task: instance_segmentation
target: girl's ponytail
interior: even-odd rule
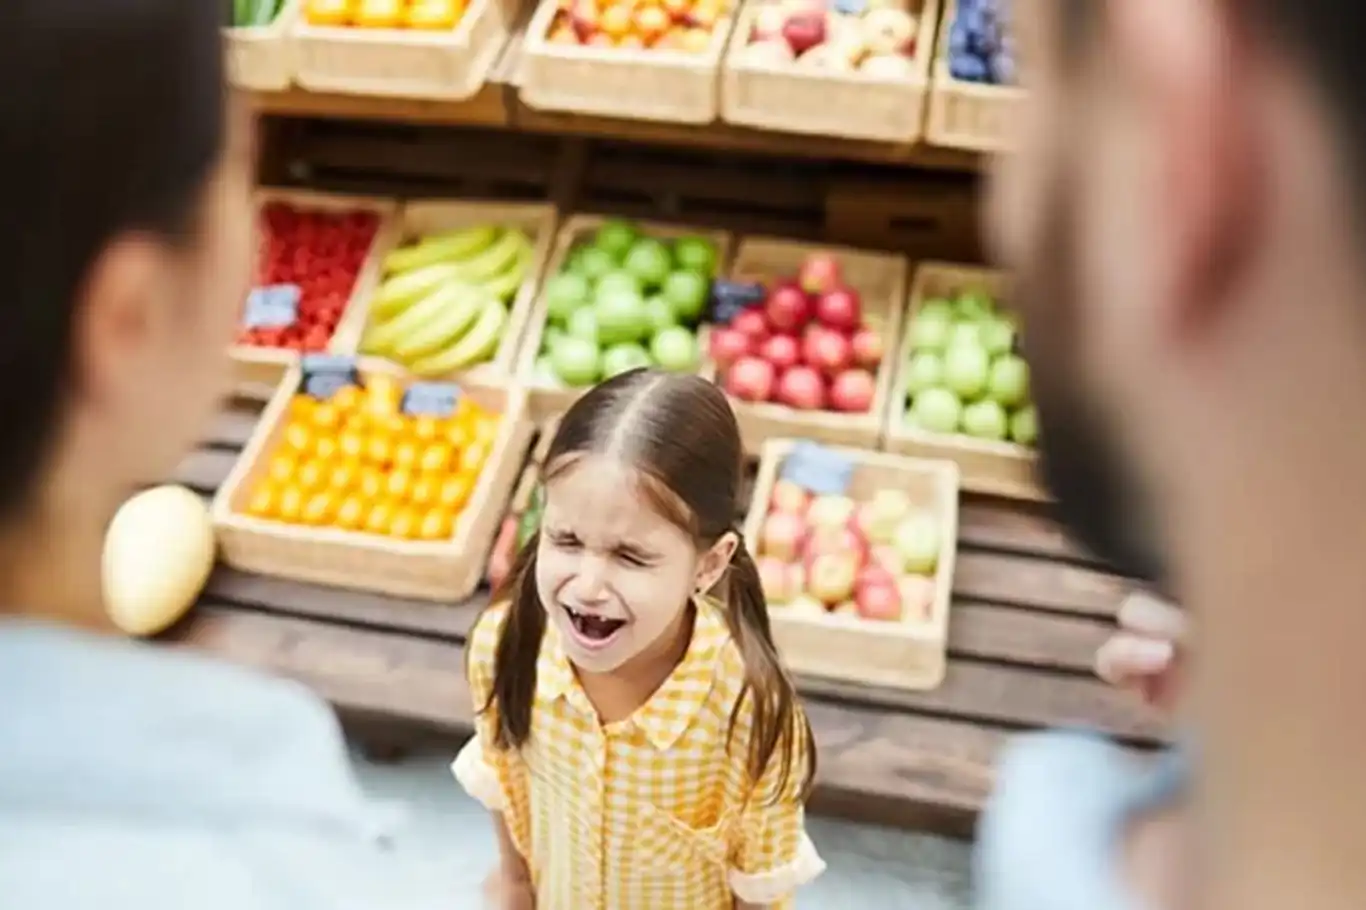
[[[798,711],[799,697],[794,683],[781,662],[772,634],[766,600],[757,568],[741,534],[735,532],[739,542],[726,575],[726,620],[732,637],[740,651],[745,668],[745,684],[730,717],[728,737],[732,737],[743,710],[751,703],[752,719],[747,760],[750,777],[756,782],[762,778],[775,758],[779,761],[778,784],[768,793],[775,799],[788,790],[794,773],[801,773],[800,796],[803,801],[809,796],[814,778],[816,763],[812,732],[804,716]],[[793,769],[794,757],[804,757],[804,768]]]
[[[546,623],[545,613],[540,603],[536,585],[536,558],[540,534],[538,530],[520,550],[507,577],[494,594],[491,604],[509,603],[508,610],[495,650],[494,677],[488,700],[480,711],[496,708],[497,725],[495,745],[501,750],[518,749],[529,740],[537,679],[537,664]]]

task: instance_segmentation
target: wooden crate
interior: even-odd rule
[[[940,32],[930,91],[929,110],[925,134],[928,142],[937,146],[992,153],[1011,150],[1015,141],[1015,115],[1025,97],[1025,89],[1015,86],[1000,86],[963,82],[952,77],[947,58],[947,47],[955,9],[954,0],[946,0],[944,20]]]
[[[900,256],[826,245],[820,246],[794,241],[760,237],[742,238],[729,274],[734,280],[767,282],[795,274],[807,256],[820,250],[834,255],[842,264],[846,283],[860,294],[866,323],[881,333],[890,349],[900,334],[906,288],[906,261]],[[879,442],[887,397],[890,391],[895,366],[889,353],[877,371],[875,397],[869,413],[857,414],[826,411],[802,411],[779,404],[747,402],[731,399],[741,431],[746,451],[758,453],[770,437],[804,437],[828,444],[876,448]]]
[[[776,606],[770,609],[773,634],[785,662],[795,673],[898,689],[932,689],[940,684],[945,676],[949,609],[956,554],[958,511],[958,469],[950,462],[917,459],[858,449],[838,448],[857,465],[847,494],[857,501],[867,501],[882,487],[905,491],[916,507],[933,511],[939,521],[941,548],[934,578],[935,593],[928,620],[908,618],[899,623],[873,621],[833,613],[820,616],[793,613]],[[774,438],[764,445],[753,497],[743,528],[749,552],[757,554],[761,531],[783,462],[799,440]]]
[[[902,79],[881,78],[857,72],[847,73],[787,66],[760,66],[745,62],[744,53],[760,3],[748,3],[742,10],[722,68],[721,118],[729,123],[761,129],[801,134],[896,143],[914,143],[922,135],[938,15],[938,0],[925,0],[920,9],[918,34],[911,77]]]
[[[374,212],[381,218],[367,259],[358,273],[341,320],[334,331],[328,350],[336,354],[355,354],[364,326],[364,311],[360,303],[368,301],[379,280],[381,259],[392,244],[397,202],[373,197],[346,196],[291,190],[257,190],[255,200],[258,211],[273,203],[283,203],[302,210],[341,212],[361,210]],[[271,397],[289,367],[298,361],[298,352],[252,345],[235,344],[229,349],[234,365],[235,394],[250,398],[263,399]]]
[[[293,46],[288,35],[298,15],[301,0],[286,0],[275,19],[267,26],[229,28],[224,30],[229,78],[230,83],[245,90],[269,92],[286,90],[291,84],[294,76]]]
[[[538,421],[563,413],[590,388],[551,387],[541,383],[536,373],[536,363],[548,318],[546,302],[538,292],[522,345],[517,375],[518,382],[527,390],[531,415]],[[558,274],[575,246],[609,219],[600,215],[573,215],[563,222],[543,275],[546,280]],[[730,260],[731,238],[729,233],[713,229],[650,221],[633,221],[643,235],[666,239],[694,235],[708,238],[716,244],[718,274],[724,274]]]
[[[430,31],[311,26],[300,18],[289,32],[294,42],[298,85],[311,91],[374,96],[423,98],[456,101],[472,98],[482,87],[507,40],[508,29],[503,6],[498,0],[471,0],[457,26],[451,31]]]
[[[717,21],[708,50],[700,54],[658,49],[601,48],[551,43],[547,36],[558,10],[558,0],[543,0],[527,26],[518,75],[520,100],[533,109],[629,119],[706,125],[717,119],[719,108],[718,83],[721,60],[733,23],[731,16]]]
[[[457,600],[473,593],[479,585],[487,553],[529,445],[532,428],[526,418],[525,397],[520,390],[466,384],[463,391],[484,407],[502,413],[503,419],[484,468],[451,539],[444,541],[410,541],[345,530],[299,526],[255,518],[244,513],[247,499],[281,440],[290,403],[302,384],[302,369],[292,367],[264,412],[245,449],[214,498],[211,511],[224,563],[239,569],[277,577],[435,601]],[[361,373],[403,376],[402,371],[383,360],[361,360]]]
[[[554,242],[557,213],[552,205],[535,203],[416,200],[407,203],[400,209],[392,235],[394,245],[429,235],[475,225],[497,225],[525,230],[534,244],[533,258],[519,289],[509,305],[509,320],[493,359],[453,377],[488,384],[504,384],[510,382],[516,373],[521,342],[526,330],[544,269]],[[363,325],[368,321],[371,297],[356,301],[357,319]]]
[[[967,436],[929,433],[906,423],[904,417],[908,378],[906,367],[911,351],[910,332],[905,331],[894,357],[895,379],[885,414],[884,448],[891,452],[921,457],[950,459],[959,465],[964,489],[973,492],[1033,501],[1048,500],[1037,476],[1037,455],[1033,449],[1013,443],[979,439]],[[907,310],[907,325],[927,299],[952,295],[966,287],[981,287],[997,298],[1008,294],[1008,279],[1003,273],[982,268],[927,262],[916,269]]]

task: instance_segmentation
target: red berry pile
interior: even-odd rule
[[[303,210],[279,202],[267,205],[262,214],[264,238],[263,259],[258,266],[256,285],[295,284],[301,291],[296,321],[289,326],[242,328],[237,343],[316,353],[325,350],[338,324],[378,228],[379,218],[374,212],[338,212]]]

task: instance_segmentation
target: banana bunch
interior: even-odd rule
[[[463,228],[425,238],[390,252],[383,262],[384,279],[371,302],[369,321],[361,343],[361,353],[393,359],[419,376],[437,376],[470,368],[493,358],[509,321],[510,306],[531,268],[535,250],[528,234],[517,229],[483,225]]]

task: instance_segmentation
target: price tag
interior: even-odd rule
[[[780,479],[789,481],[817,495],[845,495],[851,483],[855,465],[852,459],[840,453],[811,442],[803,442],[796,444],[784,460],[779,473]]]
[[[293,325],[297,319],[301,290],[297,285],[274,285],[252,289],[248,297],[243,319],[245,325],[249,328],[275,328]]]
[[[861,16],[868,10],[868,4],[867,0],[832,0],[830,5],[833,10],[846,15],[855,16]]]
[[[359,371],[354,357],[345,355],[309,354],[301,357],[301,370],[303,374],[303,388],[305,393],[320,399],[329,398],[344,386],[361,384]]]
[[[318,373],[307,376],[304,381],[303,389],[304,393],[318,400],[326,400],[331,398],[342,388],[355,385],[351,378],[339,373]]]
[[[453,413],[462,393],[458,385],[451,383],[414,383],[408,386],[403,398],[401,409],[406,414],[445,417]]]

